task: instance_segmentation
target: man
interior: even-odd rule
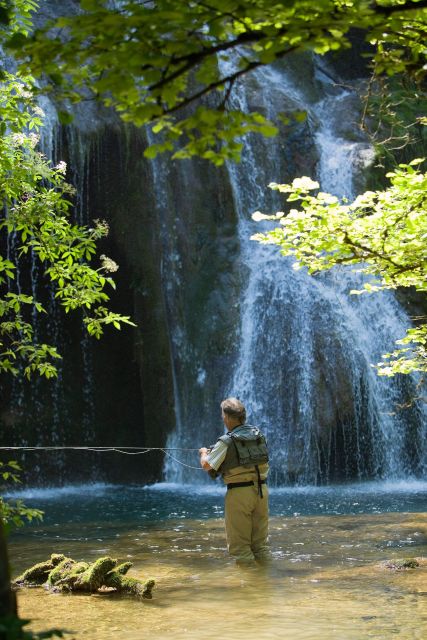
[[[250,564],[255,561],[263,563],[269,560],[269,551],[267,542],[268,532],[268,489],[266,483],[268,471],[268,456],[265,438],[258,428],[246,424],[246,411],[244,406],[237,398],[228,398],[221,403],[222,418],[228,433],[219,439],[212,449],[203,448],[199,450],[201,467],[213,477],[221,474],[227,487],[225,502],[225,525],[228,550],[231,556],[235,558],[238,564]]]

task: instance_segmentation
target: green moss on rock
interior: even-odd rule
[[[51,570],[48,576],[45,584],[49,587],[53,586],[66,576],[69,575],[70,571],[75,563],[73,559],[65,557],[55,568]]]
[[[420,566],[419,561],[414,558],[408,558],[404,559],[398,559],[387,561],[384,566],[389,569],[397,570],[414,569]]]
[[[61,563],[65,560],[65,556],[62,554],[52,554],[49,560],[39,563],[29,568],[16,578],[13,584],[16,586],[40,586],[46,582],[51,572]]]
[[[118,565],[118,561],[109,557],[102,557],[92,563],[78,562],[63,555],[52,555],[50,560],[33,566],[27,570],[13,582],[17,586],[39,586],[44,585],[47,589],[58,592],[82,591],[92,593],[100,591],[105,592],[115,591],[149,599],[152,598],[152,592],[155,582],[152,578],[145,581],[125,576],[132,565],[130,561]]]

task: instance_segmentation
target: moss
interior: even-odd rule
[[[126,577],[121,579],[120,590],[129,594],[134,595],[148,599],[152,599],[152,590],[155,584],[154,580],[150,579],[143,583],[139,580],[130,577]]]
[[[87,569],[78,575],[74,583],[73,588],[76,590],[80,590],[93,592],[100,588],[105,582],[105,578],[107,573],[116,566],[117,561],[109,557],[103,557],[89,565]]]
[[[418,561],[414,558],[409,558],[405,559],[399,559],[388,561],[385,564],[386,568],[395,570],[414,569],[420,566]]]
[[[14,580],[13,584],[16,586],[20,586],[41,585],[45,583],[51,573],[59,564],[65,560],[65,556],[62,554],[52,554],[49,560],[36,564],[28,569]]]
[[[144,598],[152,598],[152,592],[155,582],[152,578],[145,581],[124,576],[132,566],[132,562],[125,562],[118,565],[116,560],[109,557],[103,557],[90,564],[83,562],[77,562],[71,558],[67,558],[63,555],[52,556],[50,560],[30,568],[14,582],[23,586],[44,585],[49,589],[56,592],[69,591],[84,591],[92,593],[100,590],[104,592],[111,590]]]
[[[154,579],[149,579],[145,582],[128,576],[124,577],[123,572],[118,571],[125,565],[120,565],[117,569],[110,571],[106,578],[106,586],[115,588],[118,591],[145,598],[150,599],[152,598],[152,590],[155,584]],[[132,563],[123,563],[127,565]],[[129,567],[125,570],[127,571]]]
[[[125,575],[132,566],[133,566],[131,562],[127,561],[115,567],[113,571],[121,575]]]
[[[154,579],[149,579],[145,582],[131,577],[124,577],[125,575],[132,566],[132,562],[126,562],[119,565],[109,572],[106,577],[106,586],[114,588],[119,591],[145,598],[150,599],[152,598],[152,590],[155,584]]]
[[[85,562],[77,562],[67,557],[64,562],[63,562],[50,573],[45,586],[58,592],[65,591],[71,591],[79,575],[85,571],[89,566],[89,564]]]
[[[68,558],[64,558],[54,569],[50,571],[45,584],[49,587],[53,586],[61,580],[70,573],[70,570],[75,563],[74,559]]]

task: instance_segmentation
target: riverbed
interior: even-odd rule
[[[56,551],[86,562],[104,555],[134,562],[129,574],[141,578],[154,577],[156,582],[152,601],[114,595],[55,595],[40,589],[21,590],[18,595],[20,617],[31,618],[34,631],[56,627],[70,630],[69,638],[84,638],[90,640],[215,638],[238,639],[279,638],[329,640],[381,638],[423,639],[427,637],[427,563],[422,559],[427,557],[427,483],[417,481],[330,487],[296,487],[271,490],[270,538],[273,560],[269,568],[243,569],[237,567],[227,558],[223,525],[223,489],[219,487],[160,484],[149,487],[96,485],[27,490],[17,494],[29,505],[45,510],[44,522],[30,525],[12,535],[9,544],[13,576]],[[387,568],[385,562],[403,558],[418,558],[421,565],[417,569],[399,570]]]

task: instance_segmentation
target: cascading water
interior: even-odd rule
[[[209,481],[197,465],[194,448],[213,443],[222,429],[218,402],[229,393],[241,397],[249,408],[249,419],[266,429],[272,453],[272,480],[278,484],[291,482],[312,483],[346,479],[405,477],[422,472],[426,468],[421,409],[415,405],[401,413],[395,407],[406,402],[415,383],[408,377],[380,380],[372,366],[404,333],[409,320],[391,294],[350,296],[349,290],[361,287],[361,276],[343,268],[314,277],[292,269],[292,260],[280,257],[275,250],[248,240],[260,227],[249,218],[253,210],[275,211],[283,207],[278,195],[267,188],[269,182],[287,182],[304,174],[320,180],[323,189],[350,198],[356,190],[353,183],[372,152],[348,119],[357,115],[357,100],[350,91],[336,87],[322,70],[314,73],[310,57],[288,59],[286,70],[273,66],[255,71],[234,89],[233,108],[256,110],[277,121],[277,114],[308,111],[307,121],[280,124],[280,134],[274,141],[247,136],[241,163],[216,170],[199,160],[173,162],[165,156],[149,163],[141,159],[149,134],[120,126],[110,113],[93,111],[88,104],[76,115],[75,126],[59,130],[54,106],[43,105],[48,120],[42,141],[46,155],[68,162],[67,176],[77,188],[76,222],[85,224],[95,217],[107,218],[112,230],[105,250],[119,261],[117,311],[131,314],[139,329],[120,332],[120,339],[110,333],[97,350],[84,335],[78,320],[63,319],[43,286],[41,268],[31,262],[31,284],[18,276],[16,285],[44,297],[49,310],[47,341],[57,344],[64,357],[59,382],[11,383],[11,404],[1,410],[5,444],[112,444],[161,447],[165,446],[193,448],[175,455],[189,466],[185,468],[168,457],[163,471],[166,481]],[[140,466],[99,459],[77,469],[82,478],[103,477],[144,481],[159,479],[159,459],[153,454]],[[74,479],[75,466],[57,456],[49,462],[43,457],[43,478]],[[6,247],[13,259],[17,249],[13,236]]]
[[[170,230],[168,217],[169,207],[168,193],[164,186],[170,182],[168,165],[164,158],[158,157],[151,162],[152,180],[155,204],[155,215],[159,217],[160,227],[159,249],[161,253],[160,263],[163,297],[163,303],[168,321],[167,333],[169,340],[170,363],[172,382],[174,406],[175,427],[167,445],[172,448],[179,447],[180,440],[183,430],[182,413],[177,370],[179,368],[180,356],[183,352],[183,332],[180,320],[178,307],[175,301],[177,289],[181,286],[180,273],[181,265],[180,256],[174,243],[175,238],[174,225]],[[166,455],[164,472],[166,476],[172,475],[177,482],[182,480],[181,472],[182,466],[176,464],[172,455]],[[155,142],[151,132],[147,129],[147,138],[149,145]]]
[[[314,89],[304,91],[294,74],[271,68],[258,70],[235,88],[232,107],[243,110],[256,109],[275,120],[279,111],[306,110],[318,158],[316,176],[312,166],[304,166],[304,149],[292,139],[259,140],[252,136],[246,137],[241,163],[227,165],[235,206],[239,215],[240,263],[246,283],[242,290],[240,302],[241,318],[238,355],[223,394],[239,396],[249,408],[249,421],[260,424],[268,435],[271,453],[271,478],[277,484],[292,481],[304,484],[355,478],[400,478],[421,472],[425,469],[424,436],[421,409],[415,406],[403,412],[398,409],[407,399],[414,382],[408,377],[401,379],[380,378],[372,366],[405,332],[409,319],[391,293],[350,297],[349,290],[362,287],[362,277],[350,270],[341,268],[314,278],[292,268],[292,260],[283,258],[273,249],[249,241],[250,236],[260,228],[249,219],[256,208],[267,212],[281,208],[276,196],[267,192],[268,182],[286,182],[301,174],[317,177],[323,190],[341,197],[354,197],[354,178],[373,156],[365,140],[349,140],[343,133],[343,114],[356,120],[357,107],[350,91],[336,86],[319,68],[314,75]],[[194,446],[194,433],[180,431],[170,441],[174,446]],[[193,481],[201,478],[190,471],[180,469],[178,478]],[[167,465],[166,480],[178,479],[177,465]],[[216,434],[211,428],[205,438],[214,441]]]
[[[74,439],[78,427],[82,435],[80,442],[91,442],[93,421],[92,417],[93,399],[93,375],[91,359],[92,352],[87,333],[81,324],[81,388],[82,396],[81,411],[77,426],[70,415],[70,398],[64,373],[63,360],[56,362],[58,377],[48,383],[39,376],[33,376],[30,386],[24,378],[23,373],[13,380],[11,394],[11,415],[17,418],[19,432],[27,420],[31,426],[30,438],[18,441],[23,445],[60,445]],[[42,154],[54,165],[63,158],[63,136],[69,138],[66,145],[69,158],[67,174],[67,180],[72,182],[76,188],[74,221],[78,224],[84,225],[89,223],[86,198],[88,191],[88,148],[83,143],[79,132],[75,127],[61,132],[55,106],[48,98],[40,98],[39,105],[43,112],[44,125],[41,131],[39,147]],[[32,253],[28,257],[29,265],[25,265],[23,280],[23,288],[25,292],[29,289],[36,300],[42,301],[48,313],[42,316],[34,309],[32,319],[35,341],[53,343],[62,354],[70,340],[64,320],[62,311],[55,297],[55,290],[49,286],[44,274],[44,268]],[[13,235],[8,238],[8,252],[14,253],[13,258],[18,266],[18,276],[15,283],[11,285],[20,289],[19,262],[16,255],[19,242]],[[55,458],[55,465],[58,470],[63,467],[65,458],[62,453],[58,452]],[[39,466],[32,457],[33,472],[41,471]]]

